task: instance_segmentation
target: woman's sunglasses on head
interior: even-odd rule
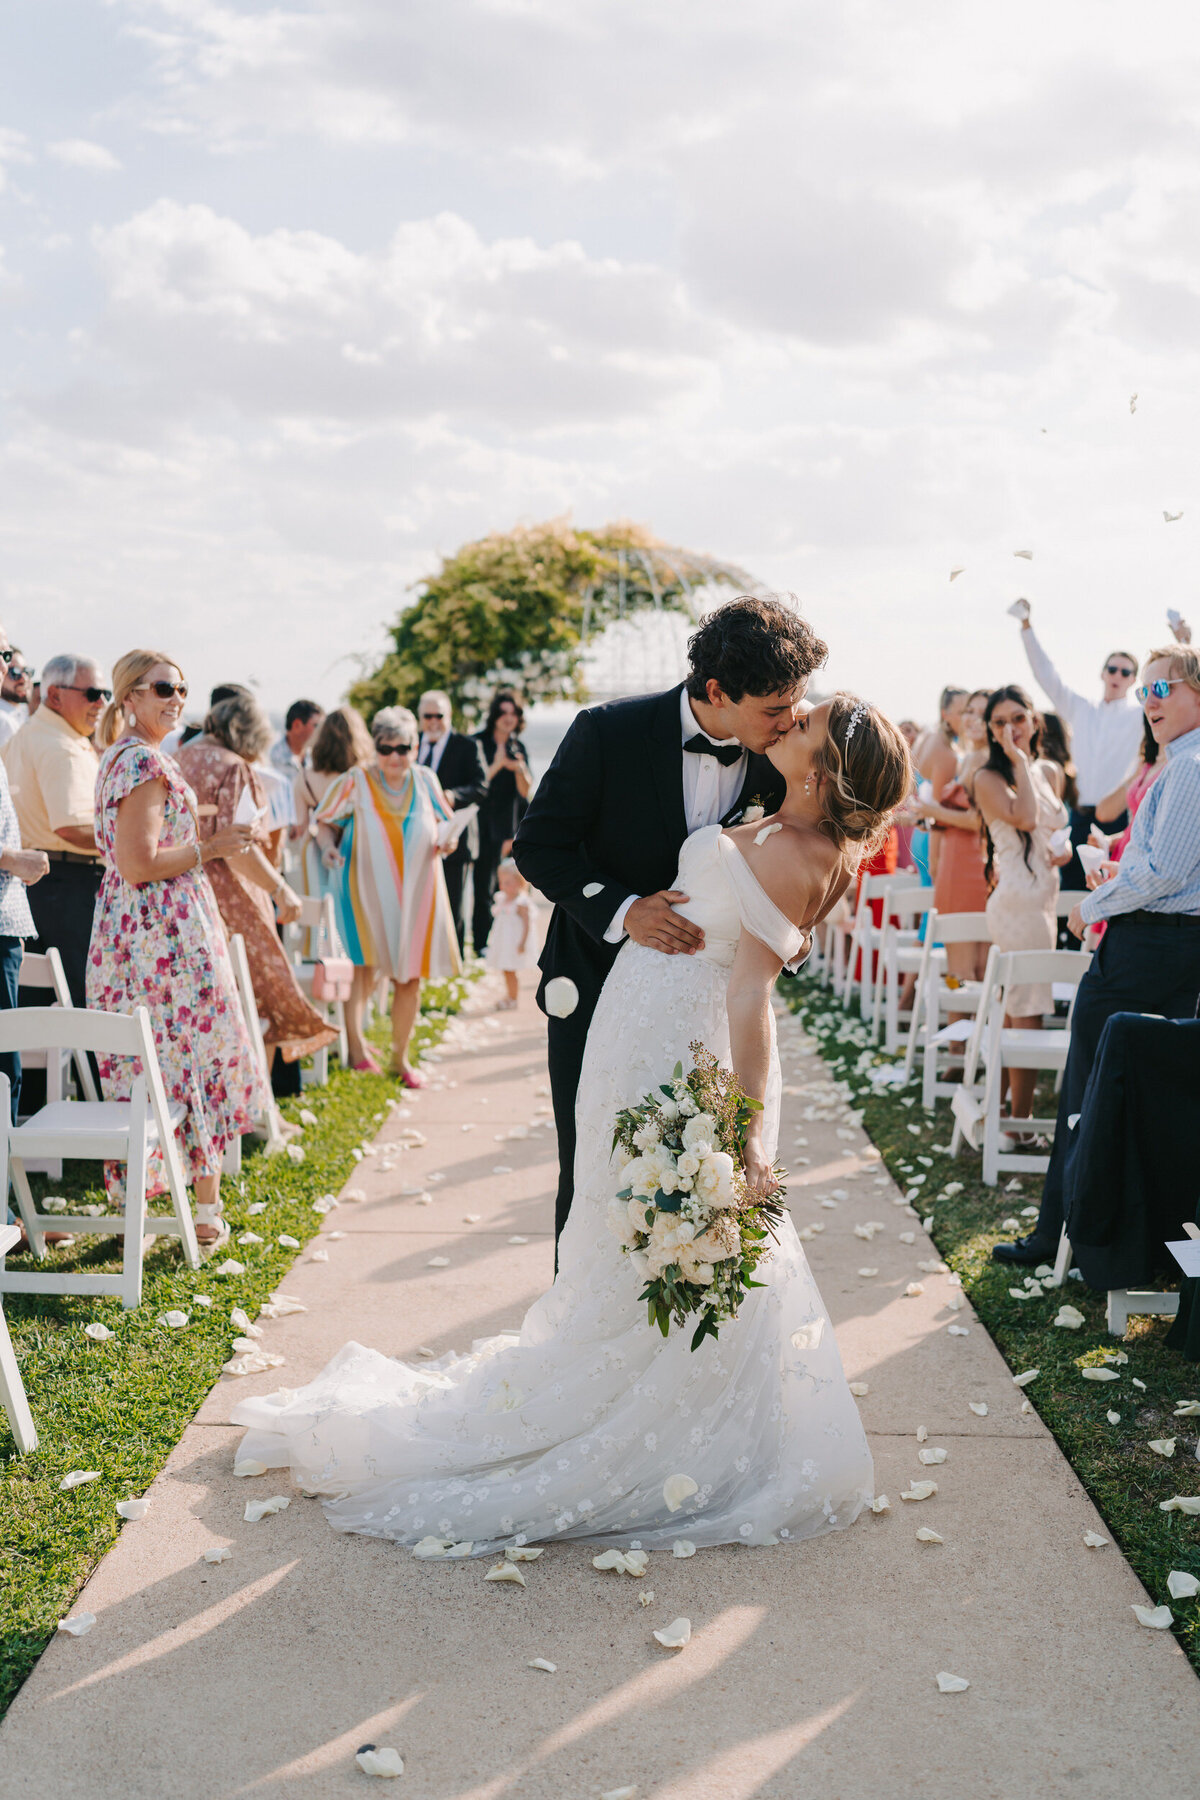
[[[410,742],[399,742],[401,743],[381,744],[377,745],[377,756],[386,757],[400,756],[412,754],[415,746]]]
[[[1170,680],[1164,679],[1156,680],[1147,685],[1140,685],[1136,690],[1136,696],[1139,702],[1144,706],[1152,695],[1157,698],[1164,699],[1168,697],[1170,688],[1183,682],[1184,678],[1175,678]]]
[[[186,701],[189,691],[186,682],[174,683],[162,680],[140,684],[134,691],[146,691],[153,692],[159,699],[168,700],[177,694],[181,701]]]

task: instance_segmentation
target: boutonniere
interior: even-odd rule
[[[755,795],[742,812],[740,822],[749,824],[765,817],[765,806],[760,796]]]

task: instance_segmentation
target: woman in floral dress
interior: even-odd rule
[[[96,835],[106,866],[95,914],[87,978],[88,1007],[125,1014],[144,1004],[149,1012],[167,1098],[187,1108],[177,1136],[185,1168],[195,1187],[197,1236],[202,1244],[215,1245],[229,1235],[220,1218],[220,1171],[227,1144],[250,1129],[268,1101],[244,1021],[221,920],[203,865],[246,849],[252,827],[231,824],[199,843],[194,797],[175,762],[159,746],[180,719],[187,690],[176,664],[156,651],[130,651],[114,668],[113,697],[101,723],[101,740],[109,745],[101,760],[96,787]],[[136,1057],[101,1057],[100,1076],[106,1098],[127,1099],[139,1070]],[[148,1194],[166,1189],[161,1154],[156,1150],[149,1169]],[[110,1193],[124,1192],[119,1168],[105,1170]]]

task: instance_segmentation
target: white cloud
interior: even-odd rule
[[[52,158],[65,166],[96,173],[111,173],[119,170],[122,165],[116,156],[103,145],[87,139],[73,138],[49,143],[46,150]]]

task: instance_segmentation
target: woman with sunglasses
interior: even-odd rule
[[[160,748],[181,717],[188,689],[176,665],[159,651],[134,650],[119,660],[113,672],[113,695],[98,729],[104,748],[96,781],[95,830],[106,865],[97,903],[87,974],[88,1007],[124,1013],[148,1006],[166,1095],[187,1109],[177,1133],[184,1166],[195,1186],[197,1238],[212,1248],[229,1236],[220,1216],[220,1171],[231,1140],[250,1131],[268,1102],[245,1025],[220,915],[204,868],[209,862],[247,852],[253,827],[230,823],[200,842],[195,798],[175,761]],[[138,1070],[134,1058],[101,1057],[100,1074],[106,1099],[128,1099]],[[150,1163],[147,1195],[166,1191],[161,1156],[156,1149]],[[122,1170],[106,1166],[106,1182],[114,1198],[124,1193]]]
[[[417,766],[418,726],[408,708],[389,707],[376,714],[372,726],[376,763],[369,769],[354,767],[329,787],[315,814],[325,867],[330,871],[339,934],[356,971],[346,1021],[352,1067],[378,1072],[379,1065],[362,1034],[366,999],[381,973],[392,979],[392,1058],[394,1069],[409,1088],[426,1085],[409,1061],[408,1048],[418,1009],[421,979],[440,979],[460,971],[460,959],[438,841],[438,828],[453,815],[433,769]]]

